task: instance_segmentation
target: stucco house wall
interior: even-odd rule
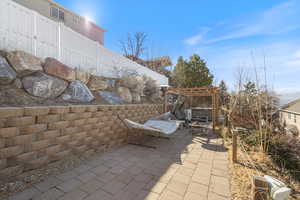
[[[64,21],[62,21],[65,25],[69,27],[75,31],[85,36],[94,41],[96,41],[103,45],[104,43],[104,34],[106,31],[93,23],[86,20],[82,17],[70,11],[58,4],[51,0],[12,0],[30,9],[34,10],[40,14],[51,19],[57,21],[61,21],[56,18],[50,16],[51,8],[52,7],[56,7],[63,11],[64,13]]]
[[[297,127],[299,131],[300,129],[300,113],[296,113],[290,112],[283,110],[281,110],[280,113],[280,120],[283,125],[285,123],[287,125],[293,125]]]

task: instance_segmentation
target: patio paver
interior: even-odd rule
[[[76,168],[55,176],[50,177],[43,182],[36,185],[20,193],[8,198],[10,200],[28,200],[32,199],[37,200],[41,199],[58,200],[76,199],[81,200],[227,200],[231,199],[230,194],[230,187],[227,150],[222,145],[222,139],[218,138],[213,134],[206,136],[193,136],[186,130],[180,130],[169,140],[154,138],[150,139],[148,144],[156,146],[158,149],[150,149],[137,146],[127,145],[101,155],[90,161]]]

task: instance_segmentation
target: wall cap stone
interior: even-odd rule
[[[23,116],[24,114],[24,108],[20,107],[0,107],[0,118],[16,117]]]

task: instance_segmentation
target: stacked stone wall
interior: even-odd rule
[[[118,116],[123,119],[127,118],[139,122],[143,122],[162,113],[163,109],[163,105],[159,105],[139,104],[140,105],[100,106],[96,105],[88,106],[62,106],[40,107],[29,107],[21,108],[15,107],[7,108],[0,108],[0,177],[9,177],[21,174],[28,171],[46,166],[50,163],[64,159],[72,154],[78,155],[105,151],[113,147],[127,143],[127,130],[123,123],[118,119]]]

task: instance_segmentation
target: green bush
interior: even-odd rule
[[[259,147],[260,143],[260,138],[259,131],[255,130],[249,130],[248,128],[248,131],[243,132],[239,134],[239,138],[243,141],[242,142],[246,144],[246,148],[251,149],[249,148],[256,149]]]

